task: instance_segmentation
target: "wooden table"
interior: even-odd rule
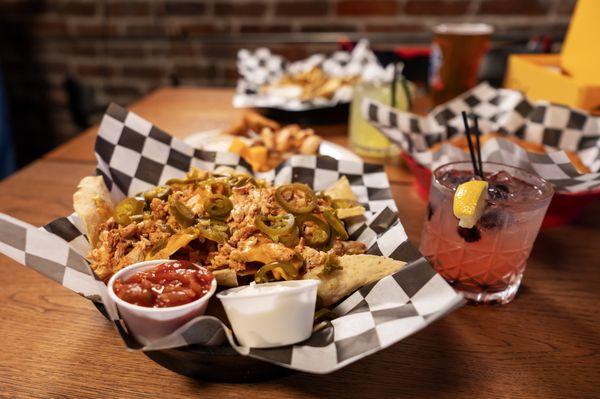
[[[162,368],[140,353],[127,352],[111,325],[85,300],[0,254],[0,335],[3,344],[0,359],[0,397],[173,397],[236,398],[365,397],[381,399],[391,397],[485,397],[538,398],[565,397],[590,398],[600,396],[600,314],[599,310],[600,274],[600,203],[588,208],[578,223],[541,232],[534,247],[522,288],[513,303],[503,307],[466,306],[419,333],[389,348],[327,376],[299,374],[253,385],[217,384],[191,380]],[[93,128],[0,183],[0,210],[38,226],[72,211],[71,197],[80,178],[94,172],[93,145],[95,132]],[[232,91],[228,89],[183,89],[161,89],[132,106],[133,110],[172,134],[183,137],[196,131],[227,126],[241,114],[230,107]],[[418,244],[425,205],[411,189],[410,174],[401,168],[391,165],[388,169],[400,216],[412,241]],[[321,129],[328,139],[345,145],[346,137],[343,126]]]

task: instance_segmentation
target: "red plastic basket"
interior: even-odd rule
[[[556,193],[554,196],[545,216],[542,227],[553,227],[566,224],[580,216],[586,206],[595,200],[600,199],[600,188],[594,190],[578,193]],[[432,171],[420,164],[411,156],[403,152],[401,155],[406,162],[413,175],[413,185],[418,194],[424,201],[428,200]]]

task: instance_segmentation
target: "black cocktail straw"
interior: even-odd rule
[[[461,112],[461,116],[462,114],[463,121],[465,128],[465,132],[467,139],[472,163],[474,172],[474,175],[480,175],[479,171],[478,171],[476,159],[472,141],[471,136],[471,134],[467,115],[465,111]]]
[[[484,178],[484,172],[482,166],[482,159],[481,152],[480,139],[481,133],[479,129],[478,123],[478,119],[477,115],[473,114],[474,128],[475,132],[476,144],[476,148],[480,177]]]
[[[393,76],[391,84],[391,104],[392,108],[396,108],[397,98],[396,100],[397,84],[397,77],[398,73],[397,68],[397,64],[395,61],[393,64]]]

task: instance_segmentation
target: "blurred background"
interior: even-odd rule
[[[239,49],[264,46],[293,60],[303,58],[313,53],[337,50],[361,38],[367,38],[383,60],[392,53],[407,62],[407,77],[418,84],[426,81],[428,48],[432,36],[431,28],[439,22],[474,21],[491,23],[496,29],[488,59],[484,60],[480,76],[501,84],[504,56],[508,48],[512,52],[557,52],[566,31],[575,0],[220,0],[130,0],[126,1],[104,0],[1,0],[0,5],[0,169],[0,177],[31,161],[95,123],[110,102],[127,105],[156,88],[167,85],[234,86],[237,78],[236,54]]]

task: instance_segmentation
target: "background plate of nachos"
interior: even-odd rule
[[[322,109],[350,103],[353,97],[354,85],[364,82],[388,82],[392,80],[392,64],[385,68],[381,65],[367,42],[363,40],[356,45],[352,52],[338,51],[328,55],[315,54],[305,59],[293,62],[273,53],[268,48],[261,48],[251,51],[243,49],[238,52],[238,70],[240,77],[233,103],[235,108],[244,108],[248,107],[274,109],[293,112]]]

